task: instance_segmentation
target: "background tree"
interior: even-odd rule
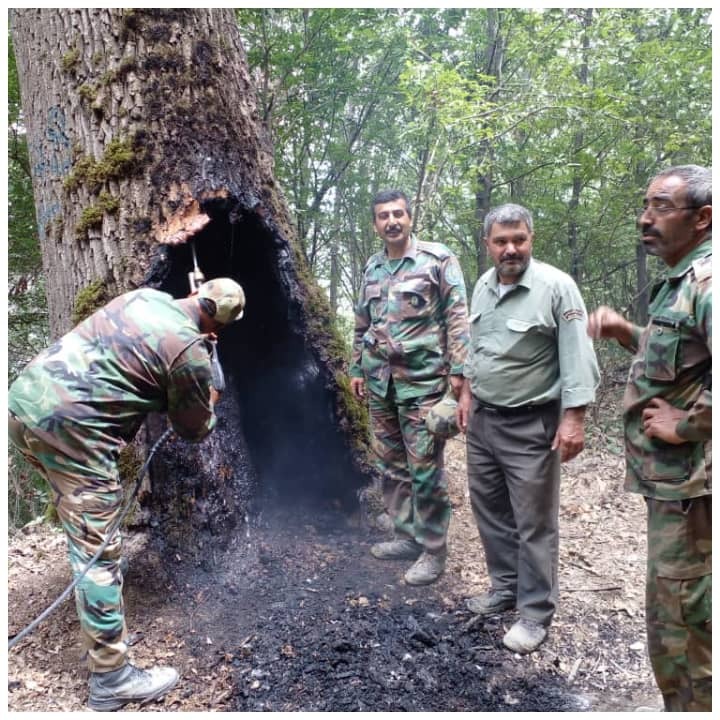
[[[227,73],[242,51],[239,41],[225,42],[224,31],[205,39],[196,20],[186,20],[183,39],[160,29],[164,11],[115,11],[97,37],[85,26],[97,23],[91,12],[72,22],[66,12],[55,74],[68,85],[65,124],[76,118],[99,138],[88,145],[70,143],[71,186],[59,192],[63,212],[46,199],[39,208],[40,231],[66,263],[78,253],[77,270],[68,269],[64,295],[50,301],[51,313],[62,306],[67,322],[80,288],[119,290],[118,277],[137,284],[158,245],[177,267],[189,268],[189,248],[162,243],[199,211],[190,198],[214,208],[228,208],[235,193],[243,200],[233,223],[214,214],[206,239],[225,227],[235,250],[257,247],[246,228],[278,223],[283,239],[297,231],[298,245],[278,243],[282,283],[285,252],[291,267],[308,267],[325,293],[347,340],[364,263],[380,246],[372,230],[369,203],[377,189],[400,185],[414,200],[414,231],[422,238],[444,241],[459,254],[469,287],[486,267],[482,222],[489,207],[508,201],[520,202],[533,210],[537,227],[536,255],[576,276],[589,308],[606,302],[643,321],[650,287],[663,269],[637,242],[634,213],[649,179],[659,168],[681,162],[711,163],[711,30],[709,9],[547,9],[489,8],[275,9],[240,9],[235,14],[247,53],[247,72],[238,82],[257,86],[257,123],[250,135],[232,134],[237,112],[249,109],[231,92],[204,87],[216,72]],[[44,115],[37,169],[48,174],[65,161],[63,131]],[[226,180],[220,157],[233,163],[251,145],[257,167],[269,167],[274,152],[273,181]],[[10,161],[11,224],[22,217],[23,167]],[[105,161],[106,133],[117,143],[120,177],[93,184],[93,173],[113,172]],[[32,233],[11,229],[11,263],[27,256],[19,240],[32,242]],[[252,214],[253,198],[284,206],[278,187],[285,193],[287,212]],[[25,285],[16,281],[10,305],[14,340]],[[266,367],[273,335],[264,331],[258,341],[259,370]],[[627,361],[608,344],[597,346],[604,366]],[[202,264],[211,261],[206,249],[226,247],[226,240],[196,241]],[[132,252],[108,254],[104,236],[117,238]],[[165,157],[178,172],[155,172],[158,159]],[[57,51],[40,45],[36,58],[57,57]],[[172,185],[180,177],[192,179],[192,191]],[[135,194],[115,210],[113,198]],[[74,45],[86,36],[93,51]],[[287,311],[283,301],[274,306],[278,317]],[[314,313],[304,314],[310,328],[315,328]],[[291,291],[290,314],[295,313],[296,297]],[[14,346],[23,349],[27,341],[19,336]],[[323,294],[308,294],[324,306]],[[297,292],[302,307],[308,293]],[[30,301],[28,312],[43,306]],[[321,320],[319,334],[330,332]]]
[[[296,492],[349,500],[362,482],[364,438],[355,405],[341,384],[344,347],[334,334],[325,298],[306,270],[302,252],[297,252],[286,206],[272,174],[273,159],[258,117],[255,98],[234,13],[226,10],[41,9],[12,11],[11,26],[19,72],[52,335],[56,336],[113,295],[145,284],[180,296],[188,295],[193,243],[200,266],[208,278],[229,274],[246,288],[247,318],[223,332],[219,347],[229,386],[221,405],[219,429],[200,447],[176,441],[166,446],[154,468],[153,504],[157,510],[168,510],[168,533],[176,520],[193,507],[192,522],[215,533],[243,519],[258,485],[286,496]],[[160,420],[150,424],[150,439],[158,435]],[[179,526],[178,540],[188,544],[188,533]],[[137,461],[126,461],[126,467],[137,470]]]
[[[317,225],[331,231],[349,281],[342,283],[339,303],[347,307],[357,289],[356,279],[367,256],[377,247],[368,231],[367,203],[374,189],[391,184],[402,185],[416,200],[415,231],[449,243],[461,256],[469,284],[485,268],[481,224],[488,207],[511,199],[525,204],[537,214],[539,256],[576,275],[590,303],[610,302],[642,317],[645,289],[660,269],[637,254],[633,210],[650,175],[665,164],[688,161],[710,163],[711,36],[708,10],[555,9],[541,12],[516,9],[367,9],[335,11],[241,10],[251,65],[258,78],[291,78],[314,100],[332,87],[333,111],[324,102],[305,104],[299,117],[278,87],[272,95],[272,126],[283,128],[296,140],[304,131],[300,118],[307,112],[324,119],[337,116],[339,103],[348,111],[358,101],[353,77],[331,69],[382,52],[381,36],[399,55],[400,73],[388,96],[383,85],[369,125],[332,192],[343,194],[343,213],[337,213],[335,199],[317,208]],[[281,141],[276,146],[277,173],[283,186],[299,189],[289,197],[295,212],[304,212],[311,203],[301,199],[307,180]],[[310,145],[314,158],[326,158],[340,130],[326,124]],[[312,43],[285,43],[312,26]],[[327,262],[312,266],[329,283]]]

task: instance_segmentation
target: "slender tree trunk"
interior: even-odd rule
[[[11,27],[17,55],[48,294],[51,331],[55,337],[68,329],[74,320],[123,291],[147,284],[180,297],[188,295],[193,243],[205,277],[232,276],[245,287],[247,298],[246,318],[220,335],[220,354],[229,380],[218,429],[200,447],[174,442],[154,467],[153,502],[176,519],[186,512],[214,533],[237,522],[247,512],[254,485],[271,486],[283,497],[295,493],[350,498],[364,481],[366,438],[353,401],[341,385],[344,363],[324,295],[311,278],[296,244],[285,202],[273,178],[272,155],[259,118],[235,16],[231,9],[24,9],[11,11]],[[150,424],[149,441],[156,437],[160,420]]]
[[[485,217],[490,209],[492,200],[493,180],[492,168],[494,163],[493,147],[489,140],[483,140],[479,143],[477,182],[475,193],[475,205],[474,214],[476,223],[475,244],[478,277],[487,269],[487,253],[485,243],[483,224]],[[496,79],[496,86],[498,90],[501,83],[504,51],[504,42],[501,32],[502,10],[488,8],[486,12],[487,16],[487,42],[484,52],[478,60],[481,72]]]
[[[647,325],[650,296],[650,292],[648,271],[647,264],[647,253],[643,244],[639,241],[636,245],[636,264],[637,288],[635,306],[633,314],[635,322],[642,326]]]
[[[577,216],[584,184],[582,178],[582,166],[579,160],[579,155],[582,151],[585,143],[584,133],[580,131],[573,134],[573,149],[572,153],[576,168],[573,176],[572,191],[569,203],[568,234],[568,244],[570,251],[570,274],[577,283],[581,284],[582,260],[579,239],[579,232]],[[587,87],[589,78],[589,70],[587,56],[590,48],[589,29],[592,23],[593,10],[589,8],[583,11],[581,18],[583,33],[582,41],[583,51],[583,60],[579,70],[579,82],[582,87]]]

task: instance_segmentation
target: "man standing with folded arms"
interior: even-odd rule
[[[558,602],[558,529],[560,464],[573,458],[583,449],[585,405],[593,401],[600,374],[588,332],[585,304],[573,279],[562,271],[532,258],[533,220],[529,210],[517,204],[505,204],[490,211],[483,222],[487,248],[495,266],[479,278],[473,292],[470,314],[471,342],[464,369],[465,378],[457,412],[458,425],[467,435],[468,481],[472,508],[485,551],[491,586],[489,592],[467,600],[468,608],[480,615],[490,615],[517,607],[520,618],[503,637],[505,646],[517,653],[531,653],[544,641]]]

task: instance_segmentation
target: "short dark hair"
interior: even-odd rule
[[[390,189],[392,190],[383,190],[377,193],[373,199],[371,207],[373,219],[375,218],[375,207],[380,204],[391,202],[397,200],[404,200],[409,218],[412,217],[411,206],[410,202],[406,194],[400,190]]]

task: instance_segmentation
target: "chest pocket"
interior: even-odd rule
[[[393,290],[397,299],[402,317],[406,318],[423,316],[432,312],[432,304],[431,300],[433,291],[431,282],[427,279],[423,278],[416,278],[398,283]]]
[[[508,318],[506,321],[506,327],[510,330],[517,333],[523,333],[528,335],[536,333],[549,336],[554,336],[554,329],[543,324],[542,321],[537,320],[533,321],[528,321],[515,318]]]
[[[645,374],[648,379],[662,381],[675,381],[677,374],[677,368],[680,337],[680,321],[655,317],[651,319],[648,333],[645,357]]]
[[[372,322],[376,322],[380,317],[380,305],[382,298],[382,291],[379,283],[373,283],[367,284],[364,291],[363,304],[366,308],[370,316]]]

